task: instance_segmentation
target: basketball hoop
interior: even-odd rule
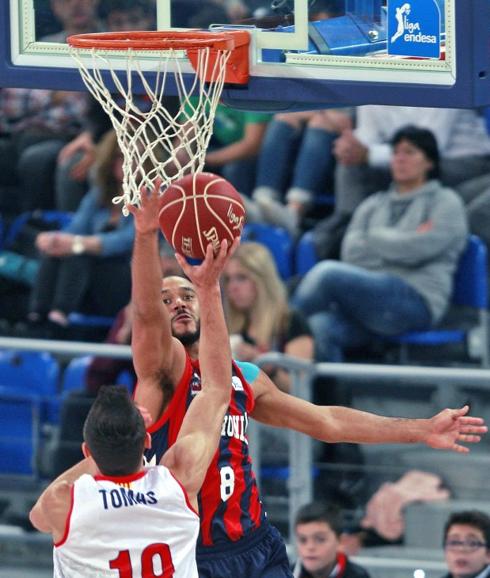
[[[70,51],[78,66],[85,85],[111,119],[123,157],[123,194],[114,198],[113,203],[138,204],[142,187],[152,188],[159,179],[163,191],[173,181],[191,173],[201,172],[204,166],[206,152],[212,133],[216,109],[225,83],[246,84],[249,76],[248,49],[250,38],[246,30],[228,30],[220,31],[149,31],[82,34],[68,37]],[[171,83],[181,103],[176,114],[169,111],[165,102]],[[182,58],[186,54],[195,72],[186,78],[182,69]],[[159,57],[153,61],[148,58],[149,54]]]

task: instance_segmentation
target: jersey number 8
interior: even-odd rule
[[[231,496],[233,494],[235,482],[235,475],[232,467],[228,466],[223,466],[220,470],[220,475],[221,481],[220,488],[221,500],[224,502],[228,500]]]

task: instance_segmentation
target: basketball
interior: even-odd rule
[[[245,218],[245,209],[240,195],[232,185],[220,176],[210,173],[197,173],[188,175],[174,182],[166,189],[161,198],[161,207],[159,215],[159,221],[161,229],[166,239],[176,251],[186,257],[196,259],[204,259],[207,245],[211,243],[216,253],[223,239],[227,239],[230,245],[234,238],[241,235]]]

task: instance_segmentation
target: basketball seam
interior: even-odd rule
[[[212,198],[212,197],[207,195],[205,196],[204,201],[205,205],[211,214],[215,217],[217,221],[221,223],[223,227],[227,232],[228,236],[232,239],[233,239],[233,233],[229,226],[228,225],[214,209],[213,209],[208,200]]]

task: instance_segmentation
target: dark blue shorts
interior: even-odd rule
[[[200,578],[293,578],[283,539],[277,529],[266,523],[248,536],[236,542],[231,542],[211,547],[199,547],[197,554],[197,564]]]

